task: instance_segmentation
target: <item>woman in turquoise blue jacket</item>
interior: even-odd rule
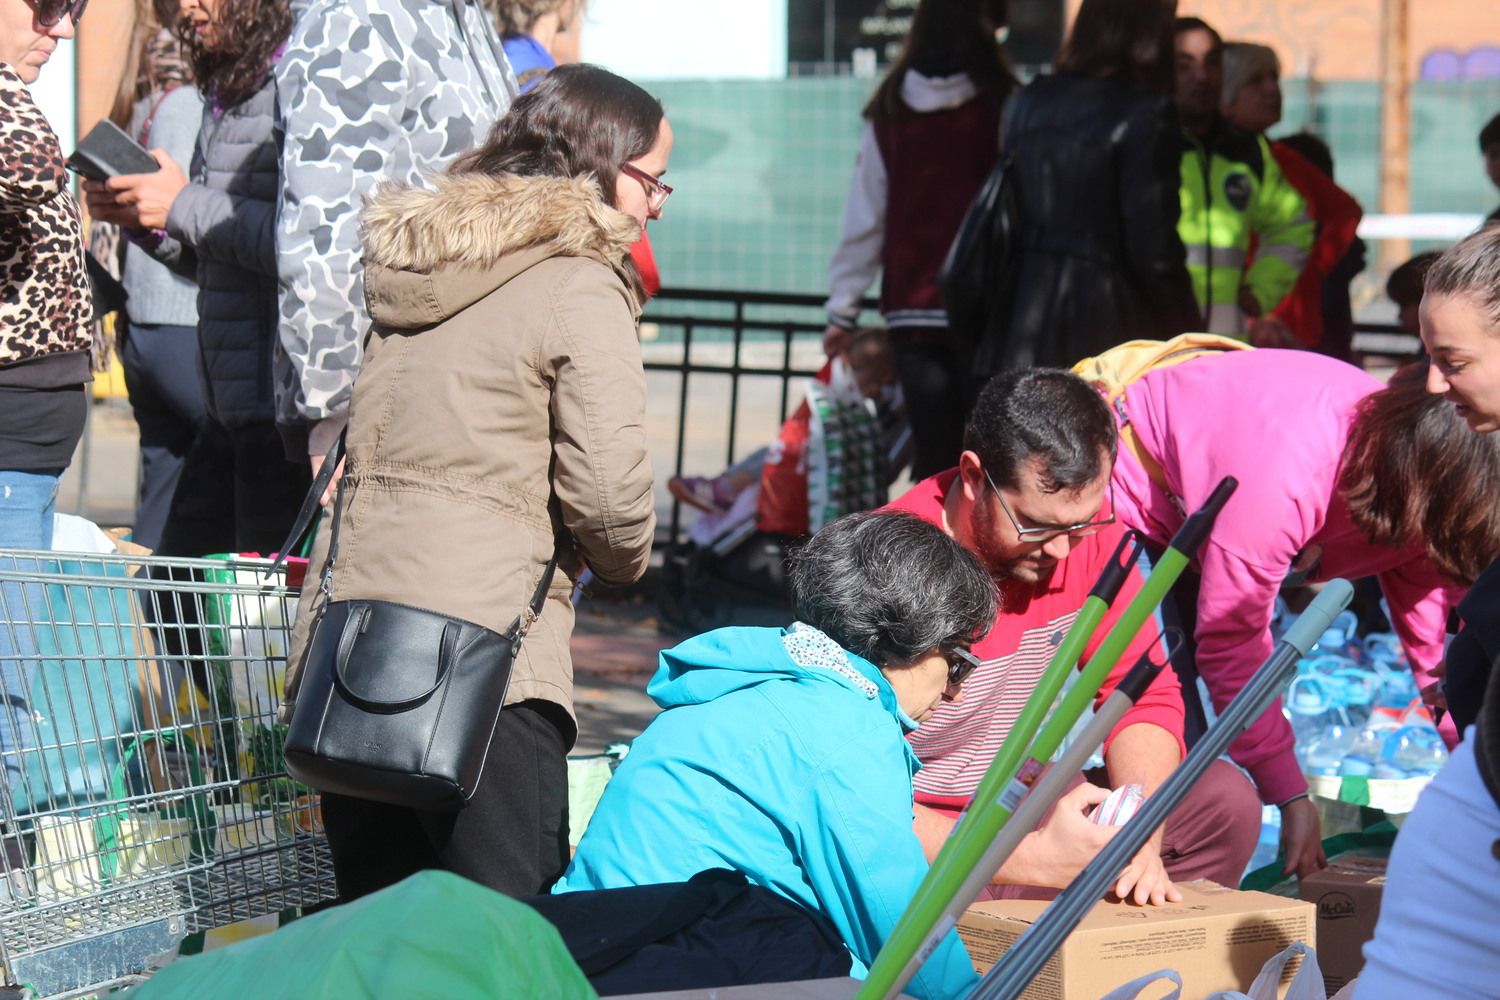
[[[975,662],[966,649],[994,620],[997,596],[989,576],[971,554],[936,527],[903,513],[854,514],[828,525],[805,546],[792,567],[792,581],[799,621],[787,628],[723,628],[665,650],[647,692],[665,709],[634,744],[606,792],[556,893],[683,881],[702,870],[727,867],[834,922],[852,956],[852,974],[862,978],[929,867],[913,830],[912,775],[920,765],[904,738],[945,699],[952,699]],[[950,933],[907,989],[921,998],[962,997],[977,979],[957,934]]]

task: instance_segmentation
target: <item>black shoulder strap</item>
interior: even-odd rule
[[[344,454],[346,427],[331,447],[301,506],[288,536],[282,544],[265,576],[269,578],[281,567],[303,538],[321,509],[320,499],[331,481]]]

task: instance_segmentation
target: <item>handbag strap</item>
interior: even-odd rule
[[[345,458],[347,425],[328,452],[309,490],[291,530],[266,575],[274,574],[307,531],[321,507],[319,501],[333,478],[339,464]],[[565,535],[561,529],[556,535],[552,554],[527,605],[504,633],[513,641],[518,641],[526,635],[541,613],[555,574]],[[330,529],[328,553],[321,574],[319,588],[327,599],[332,599],[332,576],[337,560],[345,478],[341,476],[337,486]]]

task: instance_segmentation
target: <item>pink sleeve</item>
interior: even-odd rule
[[[1170,733],[1177,741],[1180,753],[1185,755],[1186,749],[1183,739],[1184,711],[1179,680],[1174,670],[1169,667],[1164,669],[1109,734],[1103,748],[1106,755],[1115,737],[1128,726],[1140,723],[1156,725]],[[1160,620],[1154,615],[1146,621],[1105,680],[1095,698],[1095,709],[1099,707],[1141,657],[1156,644],[1161,628]],[[1122,588],[1081,657],[1081,664],[1086,664],[1143,584],[1143,576],[1138,566],[1131,569]]]
[[[1419,689],[1435,680],[1431,672],[1443,657],[1447,623],[1450,611],[1461,599],[1466,589],[1442,577],[1426,558],[1420,557],[1378,575],[1378,581],[1389,606],[1393,626],[1404,647]]]
[[[1202,575],[1197,611],[1198,619],[1195,632],[1197,668],[1219,713],[1231,702],[1270,653],[1273,645],[1269,630],[1274,601],[1290,561],[1272,570],[1232,554],[1210,540],[1199,553]],[[1293,733],[1282,714],[1280,697],[1231,745],[1230,757],[1250,773],[1264,803],[1278,804],[1307,789],[1293,750]]]

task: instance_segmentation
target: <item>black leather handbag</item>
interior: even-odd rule
[[[555,549],[528,605],[504,633],[422,608],[378,600],[331,600],[331,577],[336,560],[343,493],[341,484],[335,506],[321,586],[329,598],[312,630],[298,688],[298,695],[284,749],[289,775],[319,790],[423,810],[454,811],[464,808],[476,789],[500,715],[514,660],[529,628],[540,615],[558,562]],[[315,504],[338,462],[342,439],[329,454],[311,494]]]

